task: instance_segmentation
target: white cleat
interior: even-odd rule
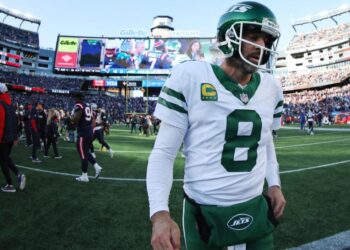
[[[95,171],[95,179],[98,179],[100,175],[100,174],[102,171],[102,167],[100,167],[97,163],[94,165]]]
[[[111,149],[109,149],[109,152],[110,158],[113,158],[114,156],[113,150]]]
[[[20,174],[18,177],[19,187],[20,190],[24,190],[26,185],[26,176],[24,174]]]
[[[78,177],[77,176],[76,181],[81,182],[89,182],[89,178],[86,176],[82,175]]]

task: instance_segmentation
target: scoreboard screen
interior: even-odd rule
[[[206,61],[212,63],[216,63],[218,59],[214,54],[210,52],[215,44],[215,38],[168,38],[164,39],[156,38],[107,38],[58,36],[56,50],[54,69],[54,73],[71,74],[81,74],[114,75],[124,75],[128,74],[135,75],[141,74],[168,75],[176,64],[188,60],[195,60]]]

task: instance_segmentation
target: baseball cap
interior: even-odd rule
[[[8,92],[8,88],[7,88],[6,84],[2,83],[0,83],[0,93],[4,93]]]

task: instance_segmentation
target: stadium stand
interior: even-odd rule
[[[276,74],[283,87],[285,98],[285,120],[291,117],[298,117],[302,112],[306,112],[310,109],[325,116],[328,116],[330,121],[334,121],[334,117],[340,112],[349,112],[349,101],[350,51],[349,41],[350,35],[350,23],[345,19],[345,23],[340,23],[334,18],[346,15],[349,11],[349,7],[342,7],[322,14],[296,20],[292,25],[296,33],[290,42],[286,50],[281,52],[276,65]],[[297,27],[311,24],[316,28],[316,30],[298,33],[296,29]],[[317,25],[330,20],[336,24],[329,27],[318,28]]]
[[[1,40],[22,46],[28,47],[30,48],[39,49],[39,34],[36,32],[29,31],[17,28],[14,27],[3,23],[0,23],[0,31],[2,35]]]

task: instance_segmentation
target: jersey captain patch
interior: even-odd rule
[[[217,92],[215,88],[212,84],[208,83],[202,83],[201,86],[201,100],[204,101],[217,101],[218,99],[218,97]]]

